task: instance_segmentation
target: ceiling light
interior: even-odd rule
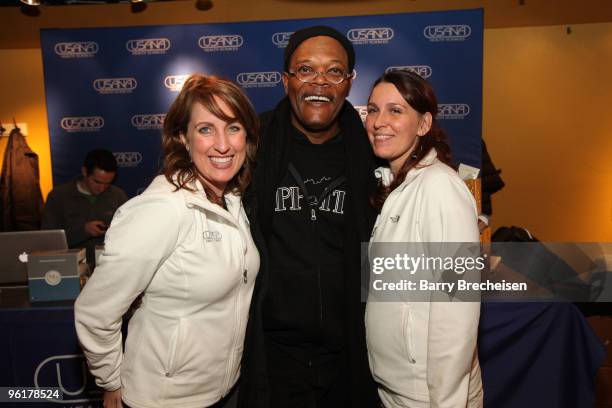
[[[31,6],[40,6],[41,2],[41,0],[19,0],[26,5]]]

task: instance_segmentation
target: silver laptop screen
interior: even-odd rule
[[[12,284],[27,283],[27,266],[23,255],[20,261],[20,255],[24,254],[28,254],[34,251],[57,250],[65,250],[68,248],[64,230],[43,230],[39,231],[0,232],[0,285]]]

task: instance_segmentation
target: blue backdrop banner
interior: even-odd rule
[[[292,32],[303,27],[322,24],[331,26],[346,34],[356,49],[356,76],[349,98],[363,116],[371,85],[386,69],[414,70],[432,83],[438,96],[440,122],[449,135],[456,162],[481,167],[483,11],[473,10],[236,23],[85,29],[43,29],[41,36],[54,184],[63,183],[78,175],[86,151],[100,147],[113,151],[120,166],[117,184],[130,195],[139,193],[160,170],[161,130],[165,114],[189,74],[199,72],[229,78],[242,86],[259,112],[271,109],[284,95],[281,77],[283,66],[283,50]]]

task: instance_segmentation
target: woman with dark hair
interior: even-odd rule
[[[195,74],[188,78],[165,118],[163,136],[164,170],[141,195],[130,200],[118,210],[106,235],[105,247],[97,268],[76,302],[75,311],[77,333],[91,371],[98,385],[104,389],[104,407],[121,407],[123,403],[133,407],[221,407],[237,381],[250,302],[259,265],[259,255],[251,236],[241,197],[251,178],[252,165],[257,145],[258,118],[250,102],[237,85],[221,79]],[[124,352],[121,331],[122,317],[139,294],[143,298],[130,321]]]
[[[371,242],[435,243],[478,242],[477,213],[475,201],[468,189],[452,167],[451,153],[444,134],[436,121],[437,101],[431,85],[414,72],[390,71],[376,81],[369,98],[366,125],[369,140],[376,155],[388,161],[389,167],[378,168],[379,187],[371,202],[381,211],[372,234]],[[449,295],[443,294],[444,301],[422,301],[408,295],[399,302],[376,301],[371,295],[366,310],[367,343],[371,369],[375,380],[380,384],[379,393],[385,407],[482,407],[482,386],[476,346],[480,302],[457,302]]]

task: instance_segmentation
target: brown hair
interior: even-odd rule
[[[374,207],[380,210],[389,194],[404,181],[407,174],[412,168],[417,167],[418,163],[427,155],[433,147],[437,151],[437,159],[453,168],[451,150],[444,132],[440,127],[436,119],[438,110],[437,99],[431,84],[416,73],[409,71],[391,70],[375,81],[372,89],[381,83],[389,83],[393,85],[411,107],[421,114],[429,112],[432,116],[431,128],[425,135],[418,137],[418,144],[414,149],[411,156],[405,161],[389,186],[385,186],[379,179],[378,188],[369,201]]]
[[[200,175],[191,159],[186,147],[181,140],[181,134],[186,135],[192,110],[195,103],[200,103],[209,111],[220,119],[227,122],[238,121],[246,130],[246,156],[244,164],[238,172],[227,185],[226,190],[239,194],[243,194],[251,180],[258,142],[259,121],[257,114],[248,98],[238,86],[230,81],[211,76],[207,76],[200,74],[193,74],[186,80],[182,89],[170,108],[165,118],[162,138],[163,160],[163,173],[168,181],[178,189],[185,189],[194,192],[193,184],[197,178],[201,181],[208,198],[213,202],[216,197],[203,181]],[[226,115],[215,101],[215,96],[225,102],[233,113],[234,117]]]

